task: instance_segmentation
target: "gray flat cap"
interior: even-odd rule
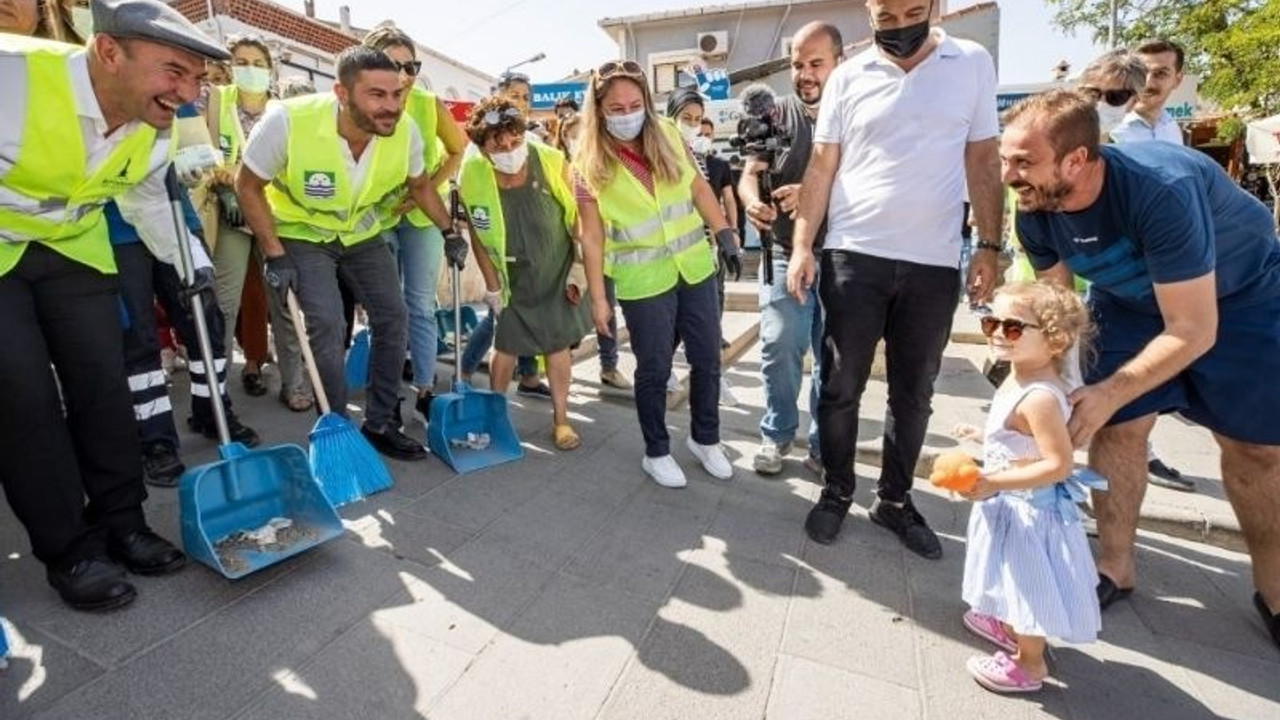
[[[230,59],[230,53],[173,8],[158,0],[92,0],[91,7],[94,32],[122,38],[132,38],[155,42],[179,48],[209,59],[226,61]]]

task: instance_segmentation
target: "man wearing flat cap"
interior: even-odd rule
[[[158,0],[93,0],[92,15],[96,33],[84,47],[0,34],[0,81],[6,92],[0,111],[0,325],[6,334],[0,353],[0,478],[9,505],[28,532],[34,556],[46,565],[48,580],[70,607],[83,610],[109,610],[130,603],[137,594],[124,573],[160,575],[182,567],[185,555],[149,529],[141,506],[145,496],[138,434],[122,360],[120,303],[103,207],[112,198],[159,258],[175,255],[172,221],[162,182],[170,158],[170,131],[177,107],[196,98],[207,59],[227,59],[227,53],[179,14]],[[209,262],[202,248],[197,254],[197,266]]]

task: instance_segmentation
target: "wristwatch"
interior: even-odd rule
[[[1003,249],[1002,244],[979,240],[974,247],[977,250],[989,250],[997,252],[1001,252]]]

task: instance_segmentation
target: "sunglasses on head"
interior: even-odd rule
[[[1040,329],[1040,325],[1025,322],[1015,318],[999,318],[993,315],[985,315],[980,318],[980,327],[983,334],[988,338],[993,337],[997,329],[1001,330],[1004,337],[1010,341],[1016,341],[1021,338],[1025,329],[1029,328]]]
[[[486,125],[493,126],[501,125],[506,119],[517,119],[522,117],[521,111],[513,106],[501,111],[493,110],[488,111],[483,115],[483,119]]]
[[[612,77],[620,75],[630,77],[644,77],[644,70],[638,63],[628,60],[624,61],[610,61],[603,64],[596,70],[597,77],[601,80],[606,80]]]
[[[1094,102],[1096,102],[1101,99],[1109,105],[1113,107],[1120,107],[1128,103],[1136,94],[1135,90],[1127,89],[1121,89],[1103,90],[1091,87],[1083,87],[1079,90]]]
[[[398,71],[415,77],[420,73],[422,66],[422,62],[415,60],[402,63],[392,60],[393,64],[397,67]]]

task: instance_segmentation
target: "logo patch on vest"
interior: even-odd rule
[[[227,134],[221,134],[219,140],[219,147],[224,156],[228,161],[231,160],[233,139],[231,135]]]
[[[304,171],[304,194],[309,197],[328,199],[335,195],[335,173],[322,171]]]
[[[478,231],[486,231],[491,229],[492,221],[487,207],[481,206],[476,206],[471,209],[471,223]]]

